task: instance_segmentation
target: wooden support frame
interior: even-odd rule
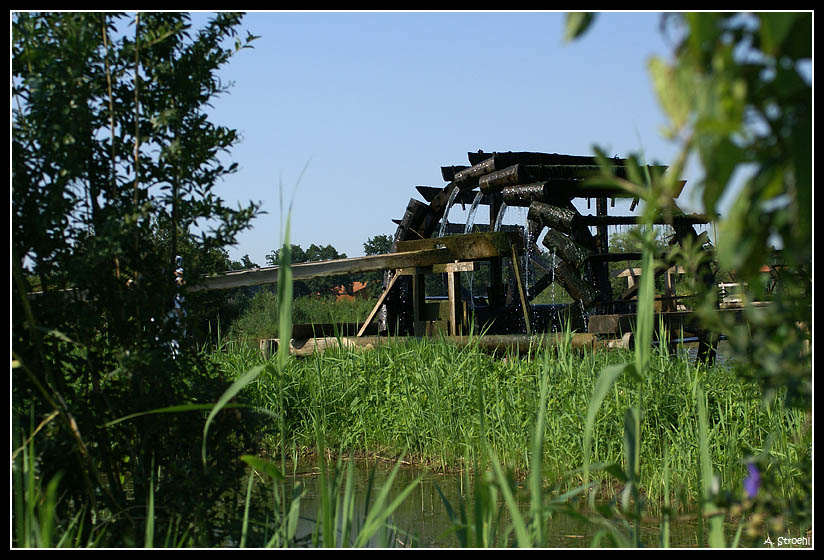
[[[399,275],[400,274],[393,274],[387,286],[380,296],[376,304],[360,328],[356,336],[359,337],[363,336],[368,326],[374,318],[383,304],[387,296],[393,287]]]
[[[520,269],[517,252],[515,247],[513,244],[512,251],[512,264],[515,275],[525,322],[525,328],[528,336],[532,334],[529,309],[530,309],[526,298],[524,287],[521,280]]]
[[[461,273],[476,271],[479,263],[471,261],[456,261],[451,263],[437,264],[430,267],[410,267],[398,270],[396,275],[413,276],[413,319],[419,330],[415,333],[422,335],[425,328],[425,295],[424,280],[425,274],[447,274],[448,306],[448,332],[450,336],[460,336],[463,331],[465,320],[463,303],[461,293]]]

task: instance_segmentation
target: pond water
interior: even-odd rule
[[[468,503],[473,491],[460,474],[441,474],[425,471],[413,466],[402,466],[393,484],[392,493],[393,497],[420,476],[423,476],[412,492],[391,517],[391,522],[398,530],[393,533],[391,546],[436,548],[461,546],[452,530],[453,524],[438,489],[442,492],[454,510],[458,510],[459,499],[462,494]],[[548,548],[576,548],[592,546],[598,527],[576,516],[555,512],[547,522]],[[319,516],[319,471],[311,465],[301,465],[292,479],[303,485],[304,495],[301,501],[301,520],[298,527],[297,537],[309,542]],[[363,512],[366,506],[366,497],[372,471],[374,475],[371,501],[386,481],[392,468],[392,463],[357,460],[355,467],[356,511]],[[698,547],[698,529],[696,523],[681,523],[670,528],[670,546],[683,548]],[[643,545],[649,547],[658,547],[660,530],[657,524],[650,523],[641,527]],[[504,520],[497,525],[502,532],[509,524],[505,503],[501,502],[498,510],[504,512]],[[519,497],[519,505],[525,513],[529,506],[528,496],[526,490]],[[735,527],[728,527],[728,538],[732,537]],[[612,546],[609,541],[603,540],[600,546]],[[469,503],[465,506],[469,515],[473,506]]]

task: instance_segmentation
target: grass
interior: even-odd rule
[[[263,452],[241,458],[249,464],[249,479],[237,482],[247,497],[242,526],[232,545],[293,546],[302,497],[300,487],[285,482],[286,465],[303,453],[322,459],[326,452],[406,457],[433,470],[462,472],[471,494],[447,506],[458,546],[542,546],[548,541],[541,528],[556,511],[587,512],[585,463],[598,490],[598,504],[613,503],[608,516],[600,505],[585,514],[598,532],[592,543],[632,546],[642,542],[636,530],[641,516],[660,516],[660,546],[667,546],[670,518],[703,509],[712,521],[712,487],[719,487],[740,495],[748,458],[762,453],[782,458],[785,469],[773,475],[784,498],[796,494],[803,474],[791,470],[804,459],[806,416],[780,405],[763,406],[759,388],[738,378],[730,368],[696,363],[661,346],[649,351],[643,364],[645,376],[617,378],[605,386],[596,405],[593,398],[604,371],[622,370],[637,357],[631,351],[592,351],[567,347],[528,354],[490,356],[475,345],[456,347],[436,338],[388,345],[366,352],[331,349],[300,360],[277,355],[266,361],[254,347],[225,337],[217,347],[202,350],[228,378],[238,381],[205,418],[204,433],[218,410],[238,393],[271,416]],[[20,546],[90,546],[111,540],[97,527],[88,541],[78,541],[83,515],[57,524],[52,514],[60,480],[38,481],[35,444],[38,429],[31,428],[32,437],[14,446],[15,532]],[[354,511],[349,469],[321,461],[325,500],[311,545],[340,547],[393,542],[391,513],[399,504],[385,493],[373,511]],[[157,546],[191,546],[191,527],[156,526],[153,518],[146,526],[145,543]],[[628,460],[627,428],[636,418],[625,411],[639,409],[636,428],[637,459]],[[637,485],[625,511],[628,464],[638,464]],[[260,488],[269,493],[267,509],[249,505]],[[525,493],[529,506],[525,511],[515,504]],[[720,534],[709,521],[706,536]],[[638,503],[638,514],[626,516]]]
[[[725,538],[718,488],[741,496],[749,458],[763,453],[781,458],[786,467],[772,490],[787,500],[798,494],[805,474],[791,470],[803,463],[807,446],[805,414],[782,407],[781,399],[765,408],[758,387],[740,380],[730,368],[687,360],[683,351],[671,355],[664,344],[652,349],[651,300],[641,288],[639,317],[635,351],[571,349],[569,331],[564,345],[523,355],[489,355],[474,343],[460,348],[436,338],[384,345],[366,352],[332,348],[299,360],[288,356],[285,344],[273,358],[265,359],[254,346],[255,337],[291,332],[292,322],[357,322],[371,309],[371,301],[323,305],[315,299],[291,299],[287,250],[277,295],[260,291],[249,311],[216,346],[202,351],[233,384],[204,417],[203,442],[217,413],[239,395],[271,418],[261,451],[238,458],[248,463],[248,479],[237,482],[245,491],[240,534],[230,539],[231,546],[389,546],[396,542],[392,514],[409,495],[417,480],[392,497],[390,490],[400,460],[385,486],[366,490],[377,498],[370,508],[355,512],[351,465],[344,473],[340,459],[345,453],[405,456],[433,470],[462,472],[472,492],[452,505],[444,499],[459,546],[547,546],[546,521],[558,511],[585,517],[596,530],[592,545],[642,546],[641,523],[651,515],[660,516],[659,546],[669,546],[670,519],[680,512],[698,512],[699,545],[738,544],[743,521],[731,542]],[[53,514],[60,479],[43,482],[37,479],[33,428],[31,437],[16,446],[13,483],[16,538],[19,546],[94,546],[97,541],[79,542],[82,513],[57,528]],[[303,491],[284,476],[289,462],[305,452],[320,460],[321,505],[309,543],[298,542],[296,535]],[[168,527],[158,527],[151,499],[146,514],[145,545],[191,546],[190,529],[170,521]],[[251,499],[259,486],[268,496],[263,509]],[[337,465],[330,466],[325,458],[330,449],[339,455]],[[528,508],[518,505],[525,491]],[[203,463],[209,450],[204,442]]]
[[[307,296],[294,299],[292,309],[292,324],[330,324],[353,323],[364,320],[374,305],[376,300],[370,299],[362,299],[335,301],[334,297]],[[242,340],[257,347],[257,339],[278,337],[280,310],[277,293],[269,290],[260,290],[252,296],[245,305],[246,311],[229,326],[226,338],[233,340]]]
[[[545,414],[543,447],[540,460],[544,480],[559,491],[569,491],[583,482],[585,415],[601,370],[629,362],[633,354],[624,351],[596,352],[566,349],[545,355],[492,357],[471,345],[461,349],[435,339],[382,347],[368,352],[331,350],[287,363],[280,376],[266,370],[245,388],[257,406],[279,412],[281,404],[275,396],[282,393],[283,433],[272,427],[271,442],[287,441],[290,448],[312,450],[317,422],[328,447],[395,456],[403,451],[432,468],[455,470],[470,468],[477,459],[481,441],[521,477],[529,472],[532,429],[538,414]],[[794,441],[804,422],[803,415],[774,407],[762,408],[757,387],[742,382],[728,368],[700,364],[673,357],[663,348],[652,353],[646,366],[647,374],[639,386],[612,385],[604,396],[592,425],[591,464],[596,467],[623,463],[624,411],[637,404],[637,390],[655,398],[646,398],[640,421],[644,436],[639,449],[644,481],[644,500],[654,508],[677,496],[684,507],[697,503],[702,487],[696,467],[699,457],[696,435],[701,432],[695,403],[701,392],[706,389],[708,444],[713,466],[725,488],[737,487],[746,476],[745,459],[767,447],[791,458],[799,452]],[[227,342],[213,357],[224,363],[229,375],[238,375],[264,362],[263,358]],[[620,478],[607,475],[600,497],[613,498],[624,485]],[[545,408],[540,405],[542,379],[549,385]],[[793,491],[792,477],[786,478],[787,494]],[[665,481],[673,494],[664,496]]]

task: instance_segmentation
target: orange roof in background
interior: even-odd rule
[[[353,294],[365,288],[366,288],[367,283],[365,282],[354,281],[352,287],[352,292]],[[342,286],[336,286],[333,291],[337,295],[346,295],[347,291],[345,286],[341,285]]]

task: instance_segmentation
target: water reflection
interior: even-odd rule
[[[465,507],[471,523],[472,507],[470,500],[472,489],[461,474],[442,474],[422,470],[414,466],[401,466],[390,493],[394,497],[417,478],[422,477],[412,492],[389,519],[394,528],[388,540],[374,539],[371,545],[397,547],[415,547],[436,548],[461,546],[454,532],[454,526],[439,491],[443,493],[455,512],[458,512],[461,495],[467,503]],[[587,521],[583,517],[555,511],[547,522],[548,548],[573,548],[590,547],[601,527]],[[356,535],[376,495],[386,482],[393,465],[387,462],[356,460],[354,474],[356,525],[352,532]],[[304,496],[301,502],[301,517],[297,534],[298,538],[308,545],[317,526],[316,520],[320,518],[320,476],[317,468],[311,465],[301,465],[293,479],[304,487]],[[696,523],[681,523],[670,526],[670,547],[699,547]],[[641,528],[643,542],[646,547],[658,547],[660,530],[658,523],[644,523]],[[503,516],[498,524],[499,536],[511,524],[503,501],[497,505]],[[530,505],[526,489],[517,497],[519,506],[526,515]],[[608,539],[601,539],[599,546],[613,546]],[[728,531],[731,537],[734,530],[732,526]],[[511,543],[497,546],[515,546]]]

